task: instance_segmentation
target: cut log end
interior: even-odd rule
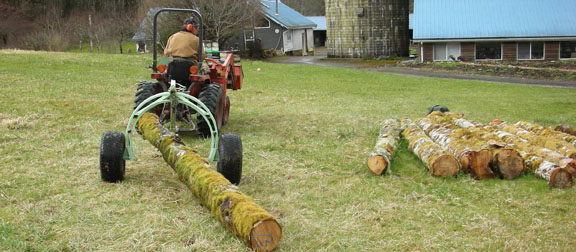
[[[562,189],[563,188],[567,188],[572,187],[573,182],[572,177],[572,176],[569,172],[562,168],[558,168],[551,172],[549,184],[550,187],[558,188]]]
[[[492,159],[493,155],[491,151],[487,149],[484,149],[477,152],[472,152],[471,160],[470,165],[470,173],[473,178],[478,179],[487,179],[494,178],[495,175],[489,166]]]
[[[568,172],[575,178],[576,178],[576,160],[572,160],[571,162],[567,163],[564,167],[564,169]]]
[[[453,157],[449,155],[444,155],[442,156],[437,158],[430,168],[433,175],[440,177],[445,177],[456,176],[460,170],[460,166],[457,160]]]
[[[513,179],[521,175],[525,171],[526,167],[524,161],[518,152],[514,150],[510,149],[502,149],[498,153],[494,155],[494,158],[492,162],[492,166],[495,172],[500,178],[505,179]]]
[[[463,172],[465,173],[469,173],[470,171],[470,165],[471,155],[470,157],[469,153],[464,153],[460,158],[460,163],[462,167]]]
[[[386,161],[382,156],[376,155],[374,156],[373,156],[368,159],[366,164],[369,169],[372,173],[377,175],[381,175],[385,173],[388,167],[388,163]]]
[[[282,236],[282,229],[280,225],[273,219],[266,220],[260,221],[254,225],[250,234],[250,242],[251,248],[258,252],[271,251],[277,247]]]

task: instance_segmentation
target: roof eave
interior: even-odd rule
[[[413,38],[413,42],[420,43],[446,42],[468,42],[477,41],[481,42],[498,41],[548,41],[571,40],[576,40],[576,36],[556,36],[552,37],[525,37],[491,38],[449,38],[445,39],[439,38],[414,39]]]

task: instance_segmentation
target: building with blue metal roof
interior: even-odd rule
[[[324,16],[308,16],[305,18],[307,18],[313,22],[317,25],[313,30],[314,39],[314,43],[315,47],[324,47],[325,45],[326,40],[327,36],[326,33],[327,29],[326,22],[326,17]]]
[[[260,15],[255,22],[253,29],[244,30],[242,34],[235,36],[230,40],[229,44],[236,49],[243,50],[250,48],[254,45],[265,50],[278,50],[288,54],[301,55],[309,55],[314,53],[314,44],[313,29],[317,27],[315,23],[283,3],[279,1],[277,6],[277,1],[261,1],[260,11]]]
[[[414,4],[413,31],[413,41],[420,44],[420,55],[421,61],[438,61],[461,60],[465,61],[496,60],[512,61],[521,60],[543,60],[576,59],[576,0],[481,0],[415,0]]]

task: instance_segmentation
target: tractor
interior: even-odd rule
[[[208,159],[213,162],[217,162],[217,170],[233,184],[239,184],[242,168],[242,144],[239,136],[232,134],[220,134],[220,129],[228,121],[230,109],[230,100],[227,94],[228,89],[239,90],[242,84],[243,74],[241,66],[235,64],[235,55],[230,53],[218,60],[206,58],[197,62],[183,58],[169,57],[157,62],[157,23],[158,15],[163,12],[181,12],[190,13],[199,25],[198,35],[199,41],[198,52],[203,52],[203,22],[202,17],[198,10],[165,8],[157,11],[154,16],[153,23],[153,56],[151,77],[155,81],[143,81],[138,84],[134,101],[134,110],[129,120],[125,133],[110,131],[103,134],[100,149],[100,169],[102,181],[111,182],[118,182],[124,180],[125,168],[125,160],[136,160],[132,148],[132,136],[139,118],[146,112],[156,113],[162,123],[168,125],[170,130],[174,133],[196,131],[203,138],[211,138],[211,149]],[[203,60],[207,63],[210,69],[202,69]],[[182,123],[193,128],[178,128]]]

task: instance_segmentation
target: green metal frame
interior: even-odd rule
[[[126,146],[123,157],[126,160],[136,161],[132,146],[132,135],[138,121],[143,114],[160,104],[169,103],[171,104],[171,120],[172,126],[175,126],[175,108],[181,103],[195,110],[198,114],[202,115],[205,121],[209,122],[208,124],[211,134],[211,150],[208,158],[211,162],[215,162],[219,161],[218,148],[218,135],[217,122],[208,108],[198,99],[188,94],[176,91],[176,82],[172,80],[169,90],[152,96],[140,103],[133,112],[126,127]],[[146,107],[143,106],[150,102]]]

